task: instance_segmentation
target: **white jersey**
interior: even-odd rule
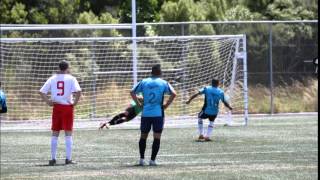
[[[40,90],[41,93],[47,94],[51,91],[51,100],[55,103],[59,104],[68,105],[73,104],[73,97],[72,93],[73,93],[81,91],[81,89],[78,82],[75,77],[69,74],[56,74],[49,78]]]

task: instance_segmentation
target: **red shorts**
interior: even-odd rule
[[[73,127],[73,121],[74,117],[73,110],[73,105],[68,105],[54,104],[53,108],[52,119],[52,125],[51,129],[54,131],[58,131],[63,130],[68,131],[72,131]]]

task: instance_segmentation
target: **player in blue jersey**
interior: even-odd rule
[[[7,112],[6,97],[4,93],[1,89],[1,81],[0,83],[0,113],[6,113]]]
[[[204,103],[202,110],[199,114],[198,117],[198,121],[199,137],[198,141],[211,141],[210,137],[212,133],[213,129],[214,120],[215,120],[218,114],[219,110],[219,102],[222,101],[226,107],[232,110],[232,108],[225,99],[224,92],[223,90],[218,87],[219,86],[219,82],[217,79],[213,79],[212,82],[212,86],[208,86],[203,88],[199,90],[199,92],[193,95],[186,103],[187,104],[188,104],[195,98],[199,95],[203,94],[205,96]],[[209,119],[209,123],[207,131],[206,136],[204,136],[203,127],[203,119],[207,119],[208,118]]]
[[[160,141],[161,135],[164,125],[164,111],[173,101],[176,96],[176,92],[168,82],[160,78],[161,74],[161,69],[160,65],[156,65],[152,67],[151,77],[144,79],[137,84],[131,91],[131,95],[134,101],[138,104],[140,104],[137,98],[137,93],[142,93],[143,97],[143,109],[141,119],[141,123],[140,127],[141,133],[139,144],[140,160],[139,165],[144,165],[144,156],[146,147],[146,143],[148,135],[152,126],[154,141],[153,140],[151,159],[149,163],[152,166],[157,165],[155,161],[158,152],[160,147]],[[165,103],[163,102],[165,93],[170,95],[169,99]]]

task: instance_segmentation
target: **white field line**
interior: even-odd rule
[[[51,131],[50,127],[26,127],[22,128],[16,127],[0,127],[0,132],[4,133],[7,132],[47,132]],[[138,130],[140,129],[139,125],[117,125],[119,126],[114,126],[107,130],[103,130],[101,131],[119,130],[134,129]],[[165,125],[164,129],[169,128],[196,128],[198,124],[194,123],[185,123],[185,124]],[[259,124],[249,125],[250,126],[285,126],[283,125],[290,126],[296,126],[299,124],[295,123],[263,123]],[[76,127],[75,126],[74,131],[85,130],[98,130],[99,125],[98,124],[95,126],[80,127]],[[231,126],[226,126],[226,128],[231,127],[246,127],[240,124],[234,124]],[[223,124],[215,124],[214,127],[219,127],[224,128]],[[309,124],[309,125],[314,124],[313,122],[309,123],[304,122],[302,123],[306,125]],[[204,124],[205,126],[208,124]]]
[[[19,122],[1,123],[0,128],[0,132],[43,132],[50,131],[51,121],[30,121],[26,122]],[[178,128],[197,127],[197,119],[189,119],[187,120],[166,120],[165,124],[165,128]],[[102,121],[76,121],[74,125],[74,130],[78,130],[82,129],[87,130],[97,130],[99,126]],[[274,122],[268,122],[267,119],[272,120],[276,118],[270,118],[266,118],[266,121],[261,121],[250,124],[250,122],[248,126],[255,126],[276,125],[274,126],[281,125],[285,125],[289,126],[292,125],[296,126],[298,122],[284,122],[279,120],[281,119],[277,118],[276,119],[280,121]],[[111,126],[111,129],[139,129],[140,121],[138,120],[133,120],[133,121],[115,126]],[[220,120],[215,123],[215,126],[220,126],[224,124],[224,120]],[[309,122],[307,121],[302,122],[305,124],[313,124],[318,123],[313,120]],[[284,119],[294,120],[302,117],[287,117]],[[231,126],[239,126],[245,127],[240,123],[236,122]],[[260,120],[265,118],[259,118]],[[313,117],[318,117],[316,116],[310,116]],[[311,117],[309,116],[305,118]]]
[[[163,155],[159,154],[158,157],[196,157],[200,156],[219,155],[231,155],[250,154],[263,154],[290,153],[303,153],[318,152],[318,150],[310,150],[308,151],[261,151],[241,152],[232,152],[212,153],[203,153],[179,154],[167,154]],[[118,156],[103,156],[103,159],[118,159],[133,158],[137,158],[137,156],[129,156],[122,155]],[[44,159],[23,159],[5,160],[1,159],[0,163],[5,162],[11,162],[30,161],[40,161]],[[96,157],[94,156],[90,157],[86,156],[88,157],[81,157],[78,159],[101,159],[101,157]],[[63,160],[62,158],[58,158],[57,160]]]

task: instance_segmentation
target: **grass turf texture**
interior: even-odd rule
[[[156,167],[139,167],[134,165],[138,162],[138,148],[139,130],[135,129],[125,130],[76,130],[74,134],[74,144],[73,157],[79,164],[67,166],[63,165],[65,156],[64,136],[59,137],[58,154],[58,166],[52,167],[47,166],[50,155],[50,132],[1,132],[1,179],[75,179],[79,180],[86,179],[318,179],[318,124],[317,117],[296,118],[253,120],[248,127],[228,127],[218,126],[214,129],[212,142],[195,142],[197,127],[180,129],[172,128],[164,130],[159,154],[157,159],[160,165]],[[146,154],[147,160],[150,158],[152,138],[149,137]]]

